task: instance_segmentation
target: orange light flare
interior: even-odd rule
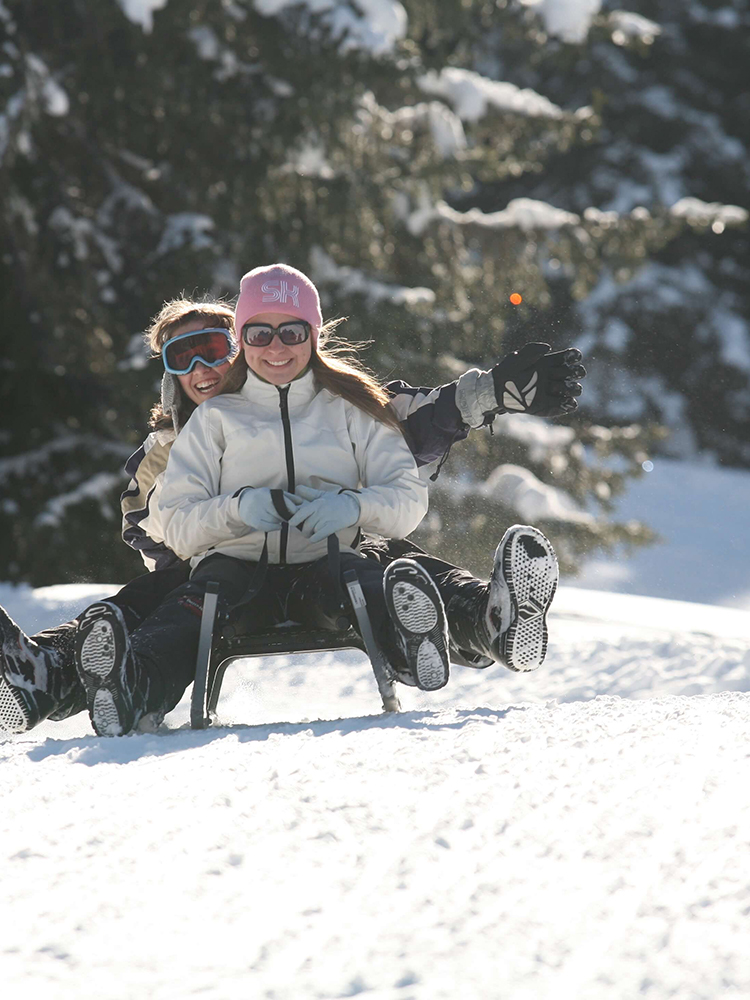
[[[512,293],[509,297],[510,302],[514,305],[519,305],[523,302],[522,296],[518,293]]]

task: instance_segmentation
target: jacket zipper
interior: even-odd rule
[[[292,494],[295,490],[295,473],[291,426],[288,407],[288,401],[289,385],[279,387],[279,401],[284,439],[287,475],[287,490]],[[285,521],[281,526],[280,539],[280,551],[279,560],[280,564],[286,564],[286,558],[289,529],[288,525]]]

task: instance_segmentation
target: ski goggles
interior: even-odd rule
[[[306,342],[310,336],[311,326],[308,322],[301,320],[295,320],[282,323],[278,327],[274,327],[269,324],[249,322],[242,327],[242,337],[246,345],[253,347],[265,347],[271,344],[274,336],[278,336],[280,341],[286,346],[294,346]]]
[[[208,328],[178,335],[165,343],[162,349],[163,362],[166,371],[176,376],[190,373],[198,362],[212,368],[230,361],[238,350],[230,331],[225,328]]]

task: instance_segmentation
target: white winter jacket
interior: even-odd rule
[[[278,387],[261,380],[251,370],[241,391],[209,399],[195,410],[172,446],[158,503],[165,543],[182,558],[190,558],[194,566],[213,551],[253,562],[261,557],[265,533],[249,529],[239,517],[239,496],[244,486],[276,488],[294,492],[297,485],[338,491],[342,488],[356,490],[361,512],[358,523],[337,533],[342,546],[352,547],[360,530],[392,537],[405,537],[419,525],[428,508],[427,484],[420,478],[415,460],[402,435],[341,398],[319,387],[311,371],[286,386]],[[280,531],[268,533],[269,562],[310,562],[327,554],[326,540],[312,545],[299,530],[284,524]]]

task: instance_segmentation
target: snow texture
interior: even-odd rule
[[[0,746],[4,792],[0,836],[5,863],[0,971],[6,995],[62,1000],[85,993],[110,1000],[249,997],[282,1000],[368,996],[382,1000],[560,1000],[630,1000],[634,997],[741,1000],[750,989],[745,917],[750,903],[750,759],[748,755],[750,636],[747,615],[733,610],[563,588],[555,604],[548,661],[530,676],[455,667],[450,685],[434,695],[404,690],[405,712],[394,717],[378,715],[375,684],[360,653],[257,660],[227,674],[220,727],[197,733],[183,728],[188,706],[180,705],[163,733],[109,740],[93,737],[86,716],[40,728]],[[12,611],[29,628],[41,602],[46,625],[71,587],[24,590]],[[79,607],[102,594],[78,589]]]

